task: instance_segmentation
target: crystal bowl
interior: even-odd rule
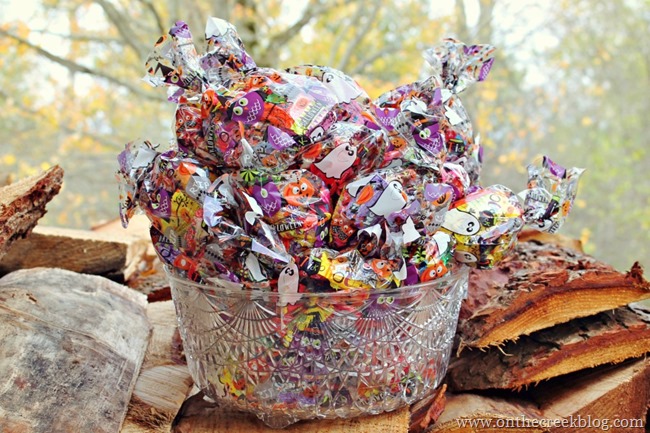
[[[170,284],[190,373],[196,384],[205,394],[221,405],[253,413],[269,426],[279,428],[303,419],[347,417],[391,411],[419,400],[439,385],[447,369],[461,301],[467,290],[468,268],[458,267],[443,277],[426,283],[392,289],[343,291],[327,293],[302,293],[286,295],[260,290],[237,290],[230,282],[216,281],[207,286],[176,277],[168,270]]]

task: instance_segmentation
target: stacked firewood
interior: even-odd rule
[[[60,188],[63,172],[56,166],[43,174],[0,189],[0,290],[0,432],[105,431],[119,433],[273,432],[250,415],[228,412],[204,398],[193,386],[185,361],[166,278],[148,240],[148,221],[135,219],[126,232],[116,221],[88,230],[68,230],[34,226]],[[471,272],[468,298],[463,302],[454,351],[444,384],[427,398],[402,411],[350,420],[320,420],[299,423],[286,429],[293,432],[367,432],[401,433],[481,431],[597,431],[573,427],[583,420],[627,420],[627,427],[608,431],[644,431],[630,421],[645,420],[650,394],[650,364],[643,356],[650,351],[650,315],[639,302],[650,298],[650,287],[637,263],[625,274],[583,253],[578,241],[530,232],[524,233],[514,254],[493,270]]]
[[[622,420],[627,427],[617,431],[630,431],[630,419],[637,428],[644,424],[650,396],[650,364],[643,358],[650,350],[650,313],[641,301],[650,298],[650,287],[639,264],[635,263],[627,273],[622,273],[582,252],[578,241],[534,232],[524,232],[514,254],[493,270],[472,272],[468,295],[462,307],[457,336],[457,356],[452,359],[447,376],[446,408],[432,430],[437,432],[470,431],[471,421],[491,422],[491,426],[518,426],[523,431],[576,431],[578,424],[592,423],[585,431],[598,431],[596,424]]]

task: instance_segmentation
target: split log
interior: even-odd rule
[[[144,355],[150,332],[145,310],[146,300],[144,296],[102,277],[79,274],[59,269],[38,268],[13,272],[0,279],[0,391],[0,431],[28,433],[35,432],[118,432],[126,414],[128,404]]]
[[[650,405],[650,360],[645,358],[637,361],[585,371],[566,376],[558,380],[546,382],[533,390],[532,398],[547,419],[569,419],[573,421],[593,419],[608,420],[611,427],[615,419],[623,421],[626,425],[610,429],[610,432],[640,432],[645,431],[646,414]],[[551,429],[551,433],[568,433],[575,432],[576,428],[562,427]],[[584,431],[604,431],[603,427],[599,429],[592,423],[592,428]]]
[[[31,234],[24,239],[17,241],[0,263],[0,273],[6,273],[19,269],[39,267],[55,267],[86,274],[100,275],[121,283],[131,277],[137,269],[143,259],[150,241],[125,234],[118,236],[112,234],[98,233],[90,231],[50,227],[36,227]]]
[[[151,223],[147,216],[143,214],[135,214],[129,221],[128,227],[124,228],[120,218],[114,219],[97,224],[91,227],[92,232],[104,233],[115,236],[120,237],[126,234],[130,236],[148,241],[148,245],[147,256],[156,256],[155,250],[152,243],[151,243],[149,230],[150,230]]]
[[[151,224],[146,215],[139,214],[132,217],[127,228],[123,227],[120,219],[112,220],[92,227],[93,232],[108,234],[119,237],[125,234],[142,239],[147,246],[146,252],[135,272],[128,277],[127,285],[132,288],[147,295],[148,302],[157,302],[171,300],[171,294],[168,279],[164,271],[163,266],[156,253],[150,238],[149,229]]]
[[[578,319],[521,337],[517,342],[509,342],[498,348],[493,347],[484,351],[468,349],[450,363],[447,378],[449,387],[454,390],[517,389],[554,377],[608,363],[619,363],[627,359],[639,357],[650,351],[650,314],[640,309],[633,310],[627,307],[622,307],[616,310],[600,313],[594,316]]]
[[[45,206],[59,191],[62,185],[63,169],[57,165],[42,173],[0,188],[0,259],[4,256],[13,242],[29,234],[38,221],[46,212]]]
[[[415,403],[411,407],[411,411],[409,433],[419,433],[426,432],[431,425],[435,423],[444,411],[446,402],[446,398],[445,396],[447,388],[446,384],[442,384],[429,396]]]
[[[462,305],[458,327],[458,352],[467,347],[484,348],[491,345],[499,345],[508,340],[515,340],[523,335],[580,317],[584,317],[650,298],[650,284],[644,279],[642,267],[636,262],[628,273],[621,273],[608,265],[573,249],[536,241],[520,242],[511,256],[493,269],[472,271],[470,276],[469,295]]]
[[[176,343],[177,336],[176,315],[172,301],[150,303],[147,309],[147,314],[153,330],[149,345],[141,371],[136,383],[125,421],[121,433],[170,433],[172,422],[192,388],[193,383],[186,365],[183,360]]]
[[[645,417],[650,399],[650,360],[642,359],[611,366],[606,366],[565,376],[541,384],[530,393],[519,394],[509,393],[496,396],[468,393],[446,393],[446,408],[430,432],[435,433],[496,432],[511,432],[529,433],[544,432],[557,433],[605,431],[594,424],[608,422],[609,432],[644,432]],[[613,426],[617,422],[624,424],[618,427]],[[591,428],[583,425],[590,422]]]

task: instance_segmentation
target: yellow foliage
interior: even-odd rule
[[[601,48],[599,51],[600,58],[604,61],[608,61],[611,60],[611,56],[607,50]]]
[[[580,241],[582,242],[583,246],[589,243],[590,237],[591,239],[592,232],[590,229],[585,227],[581,230],[580,237]]]
[[[2,157],[2,163],[9,166],[13,165],[16,163],[16,159],[15,155],[11,154],[7,154]]]
[[[581,125],[585,127],[591,126],[593,123],[593,122],[592,118],[588,116],[584,116],[581,120]]]
[[[518,114],[514,112],[509,112],[507,118],[508,123],[513,126],[517,125],[521,120],[521,116]]]
[[[489,102],[493,102],[497,100],[498,93],[494,84],[486,85],[484,84],[488,84],[489,83],[484,83],[483,87],[481,87],[482,90],[480,94],[480,98],[485,101]]]
[[[591,95],[598,96],[603,96],[605,93],[605,89],[603,88],[604,87],[599,85],[595,85],[588,89],[588,90]]]
[[[495,149],[496,147],[496,143],[491,138],[487,137],[486,138],[482,138],[481,143],[481,145],[488,149]]]

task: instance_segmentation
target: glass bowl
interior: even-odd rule
[[[232,283],[217,281],[209,285],[198,284],[175,276],[167,270],[189,370],[196,384],[207,396],[228,407],[253,413],[269,426],[279,428],[303,419],[347,417],[391,411],[415,402],[439,385],[447,369],[461,301],[467,290],[468,267],[456,267],[444,277],[422,284],[393,289],[283,295],[261,290],[237,290]]]

